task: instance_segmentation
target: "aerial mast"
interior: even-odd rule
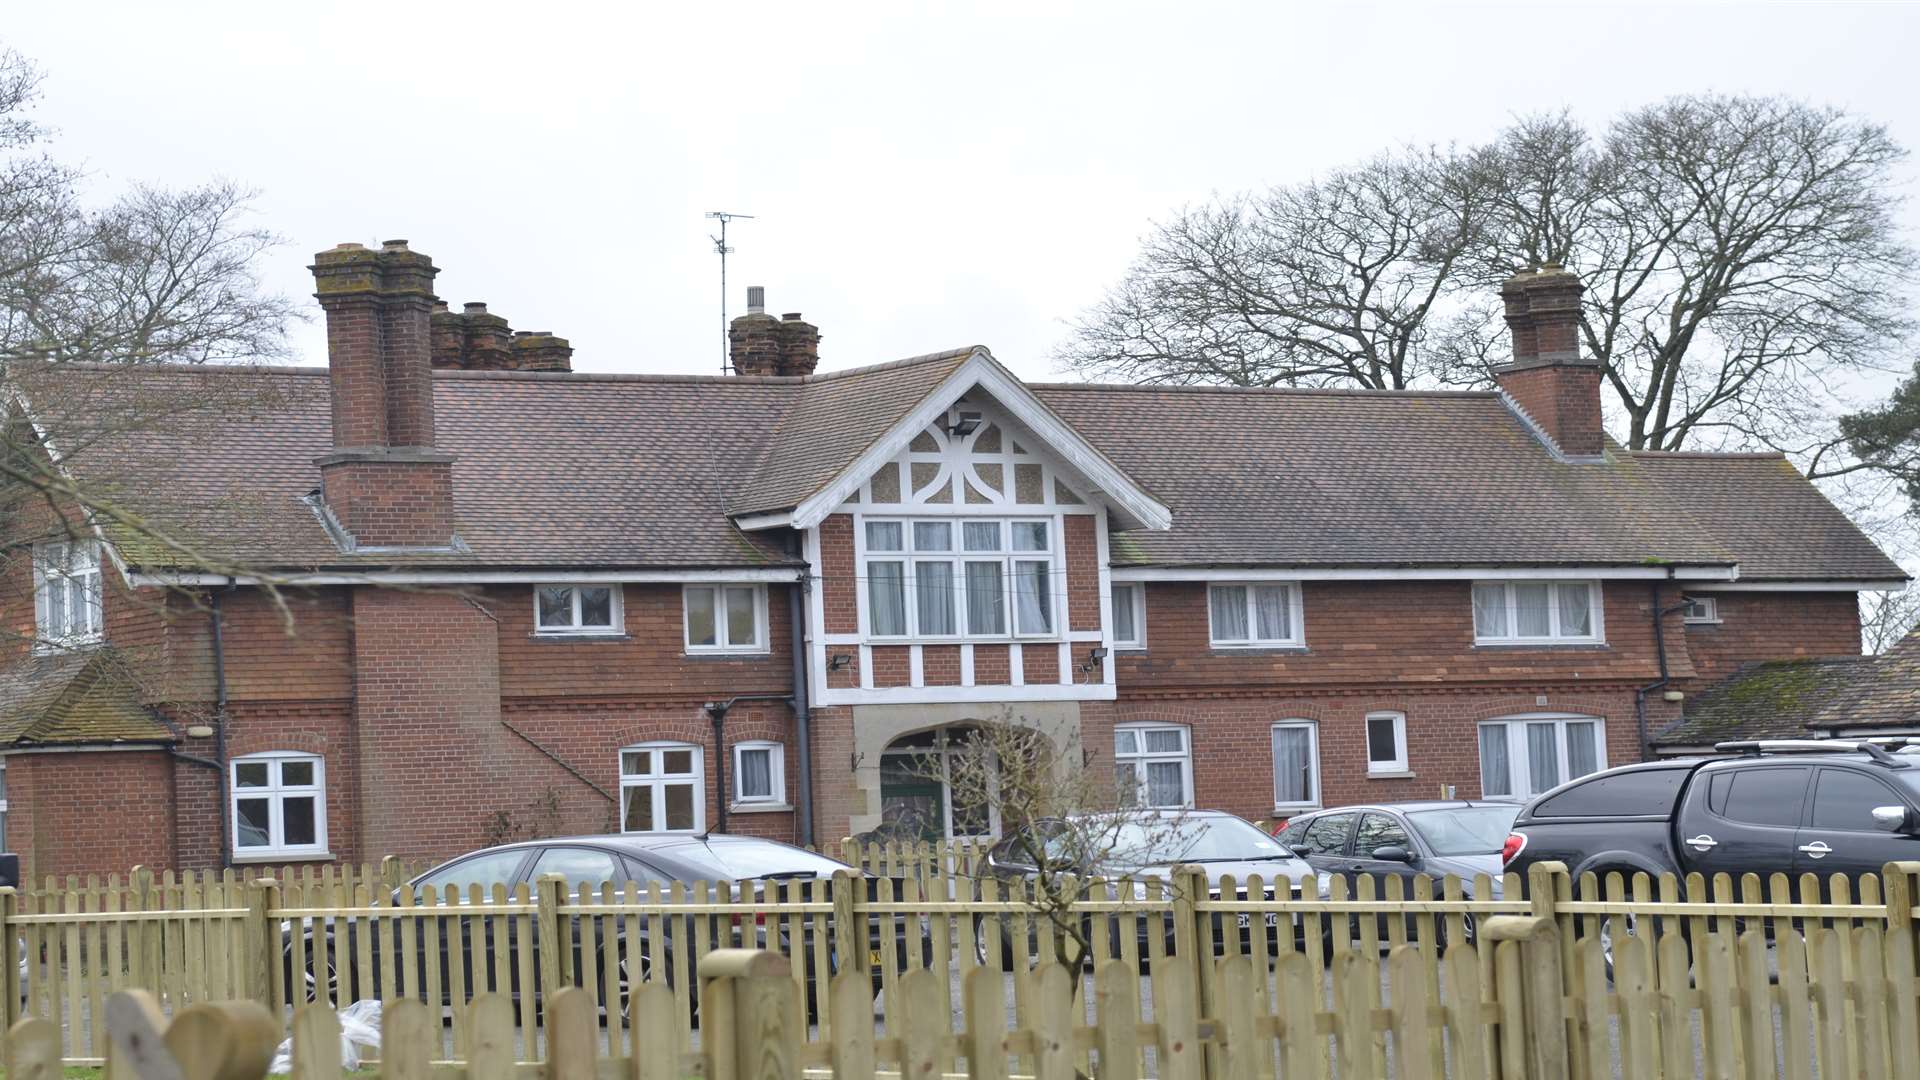
[[[711,237],[720,260],[720,282],[722,333],[722,375],[731,373],[730,329],[727,314],[727,257],[735,250],[727,244],[726,236],[728,224],[735,219],[753,220],[753,215],[719,211],[706,212],[705,218],[719,221],[719,234]]]

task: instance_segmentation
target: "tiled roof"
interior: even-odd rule
[[[32,656],[0,671],[0,746],[174,742],[173,734],[138,703],[132,682],[122,675],[110,649],[64,651]]]
[[[1637,452],[1631,456],[1666,491],[1670,499],[1736,555],[1742,581],[1834,579],[1861,580],[1898,580],[1907,576],[1780,453],[1738,454]]]
[[[1700,746],[1723,740],[1780,737],[1805,737],[1838,729],[1877,728],[1908,730],[1920,728],[1920,632],[1915,632],[1881,655],[1767,662],[1749,665],[1688,701],[1683,720],[1658,734],[1654,741],[1660,746]]]
[[[1849,728],[1859,726],[1896,726],[1906,728],[1920,727],[1920,632],[1914,632],[1887,651],[1875,657],[1853,682],[1849,692],[1836,698],[1831,706],[1821,711],[1810,720],[1811,726],[1822,728]]]
[[[1674,509],[1634,456],[1612,451],[1604,465],[1557,461],[1494,393],[1237,389],[1056,384],[1034,387],[1035,394],[1173,509],[1172,530],[1121,534],[1113,546],[1115,564],[1180,565],[1389,566],[1503,564],[1546,565],[1727,564],[1734,560],[1720,540]]]

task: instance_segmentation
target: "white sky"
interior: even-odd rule
[[[1695,91],[1784,93],[1854,109],[1920,149],[1920,4],[1305,4],[703,4],[668,13],[651,5],[544,3],[16,3],[7,5],[0,39],[41,63],[48,77],[38,117],[60,129],[54,152],[92,168],[103,190],[137,179],[184,186],[220,174],[259,188],[258,220],[288,240],[267,268],[275,289],[309,295],[308,255],[335,243],[405,237],[442,267],[438,292],[452,304],[482,299],[519,329],[547,329],[572,339],[579,371],[718,372],[720,342],[717,267],[704,210],[757,214],[735,226],[731,308],[738,314],[747,284],[766,284],[774,312],[799,310],[823,329],[823,368],[844,367],[980,342],[1026,377],[1046,377],[1065,323],[1121,275],[1149,222],[1208,195],[1299,179],[1401,142],[1481,141],[1516,113],[1565,107],[1592,123],[1668,94]],[[297,332],[305,361],[325,362],[318,321]]]

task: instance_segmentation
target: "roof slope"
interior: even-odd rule
[[[1672,506],[1630,455],[1613,452],[1607,465],[1562,463],[1546,452],[1525,424],[1493,393],[1294,390],[1053,384],[1034,387],[1038,396],[1173,509],[1173,528],[1163,533],[1127,533],[1114,544],[1114,562],[1159,565],[1407,566],[1440,564],[1627,565],[1646,563],[1727,564],[1734,560],[1727,548]]]
[[[1808,737],[1814,718],[1827,714],[1852,693],[1861,679],[1870,675],[1875,658],[1865,656],[1764,662],[1746,666],[1723,681],[1692,697],[1686,704],[1684,718],[1655,735],[1654,745],[1669,747],[1696,747],[1736,739]]]
[[[1901,580],[1907,576],[1780,453],[1742,454],[1635,452],[1630,454],[1648,476],[1739,559],[1741,581],[1792,580]]]
[[[120,674],[110,649],[77,650],[34,655],[0,671],[0,745],[68,745],[137,742],[174,742],[174,734],[137,703],[134,685]]]

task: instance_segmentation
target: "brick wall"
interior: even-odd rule
[[[1685,624],[1684,635],[1698,680],[1694,685],[1702,686],[1725,677],[1744,664],[1760,660],[1859,655],[1862,646],[1857,594],[1850,592],[1734,592],[1707,593],[1715,598],[1719,624]]]
[[[126,751],[122,752],[26,754],[11,756],[7,769],[9,805],[7,842],[22,859],[24,875],[124,873],[137,864],[159,867],[171,866],[174,804],[174,765],[165,751]]]
[[[1525,369],[1510,369],[1499,372],[1499,384],[1522,410],[1549,435],[1563,452],[1573,455],[1597,455],[1604,450],[1604,432],[1599,404],[1601,370],[1596,366],[1566,365],[1544,365]]]

